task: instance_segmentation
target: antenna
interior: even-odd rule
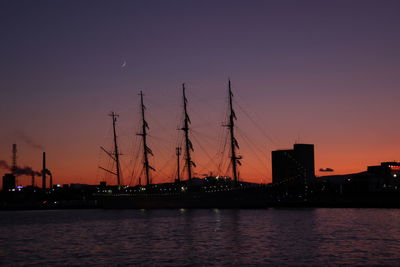
[[[183,98],[184,118],[184,124],[183,128],[180,129],[184,131],[185,145],[186,166],[187,168],[188,180],[192,180],[192,171],[191,167],[193,166],[196,167],[195,163],[191,160],[191,156],[189,152],[194,151],[192,143],[189,138],[189,126],[191,122],[189,116],[187,112],[187,100],[185,92],[185,85],[183,82],[182,86],[183,92]]]

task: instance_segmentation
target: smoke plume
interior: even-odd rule
[[[2,160],[0,160],[0,169],[10,169],[10,167],[7,163],[6,161]]]
[[[44,147],[36,142],[32,138],[22,131],[18,130],[19,131],[15,131],[15,135],[17,138],[33,148],[40,150],[44,150]]]
[[[41,173],[37,171],[35,171],[30,167],[23,167],[25,168],[16,167],[14,171],[15,174],[20,175],[41,175]]]
[[[26,166],[22,168],[17,166],[14,168],[10,167],[7,162],[3,160],[0,160],[0,169],[5,169],[10,171],[17,175],[41,175],[41,172],[36,171],[34,170],[30,167]]]

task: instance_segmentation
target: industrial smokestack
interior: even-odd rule
[[[53,188],[53,176],[51,172],[49,171],[51,170],[46,169],[45,172],[46,170],[46,174],[50,176],[49,183],[50,187],[48,188]]]
[[[16,144],[12,144],[12,164],[11,171],[13,175],[16,175],[17,163],[17,146]]]
[[[17,170],[17,146],[16,144],[12,144],[12,163],[11,172],[15,177],[15,184],[18,185]]]
[[[42,188],[45,189],[46,189],[46,152],[43,152],[43,162],[42,177]]]

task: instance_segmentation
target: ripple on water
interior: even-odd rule
[[[71,210],[49,211],[6,211],[1,213],[0,220],[0,264],[4,266],[38,265],[57,266],[85,265],[90,266],[121,265],[162,266],[191,265],[334,265],[389,265],[398,264],[400,257],[400,229],[400,210],[390,209],[267,209],[263,210]]]

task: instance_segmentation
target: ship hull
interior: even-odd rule
[[[261,188],[248,188],[246,189],[230,190],[215,192],[189,192],[170,194],[152,193],[154,194],[124,194],[100,195],[96,196],[99,207],[104,208],[118,208],[149,209],[160,209],[193,208],[261,208],[269,206],[266,192]]]

